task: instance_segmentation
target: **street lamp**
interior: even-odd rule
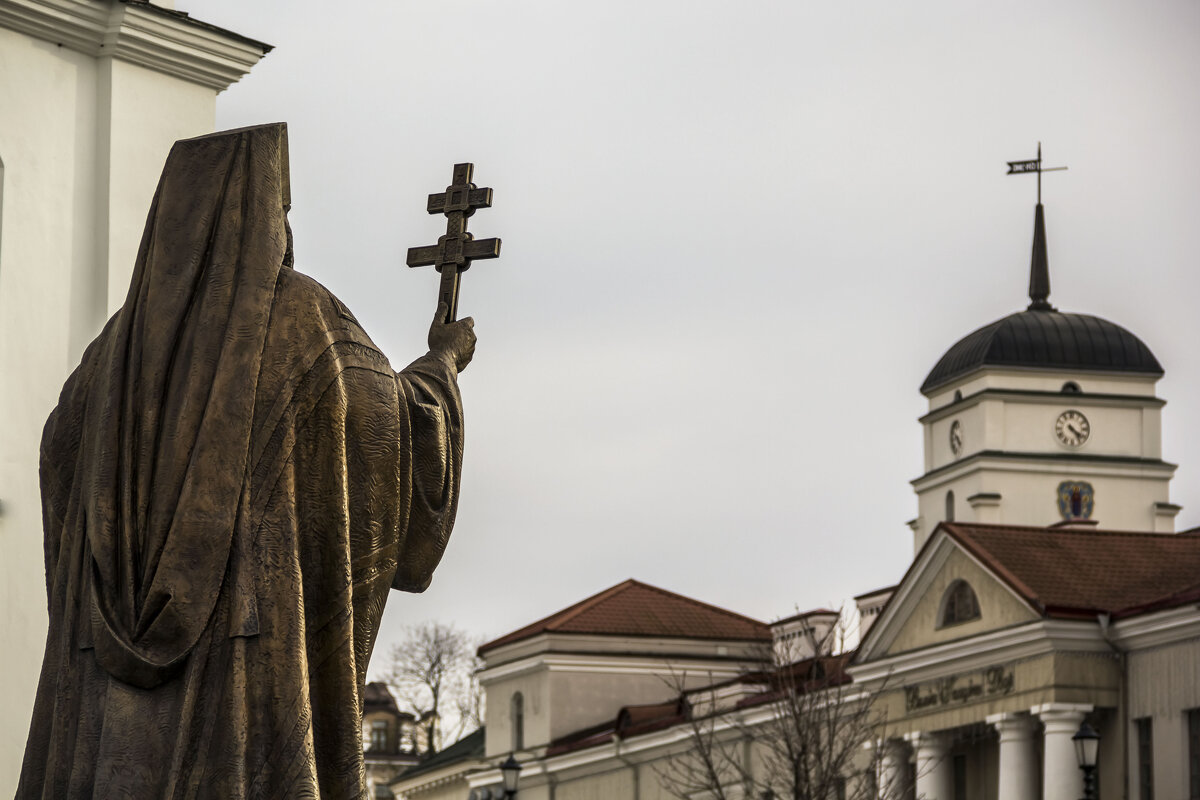
[[[522,768],[511,753],[507,760],[502,763],[498,768],[501,770],[503,783],[505,793],[505,797],[510,799],[516,797],[519,775]]]
[[[1084,773],[1084,800],[1095,800],[1096,796],[1095,775],[1097,765],[1100,736],[1085,720],[1072,738],[1075,748],[1078,766]]]

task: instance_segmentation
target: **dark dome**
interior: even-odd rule
[[[1154,375],[1162,376],[1163,369],[1148,347],[1135,335],[1121,326],[1095,316],[1044,310],[1026,310],[1002,318],[967,335],[945,353],[921,385],[921,392],[926,393],[983,366],[1102,371]]]

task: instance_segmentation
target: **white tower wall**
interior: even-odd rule
[[[108,317],[123,303],[147,212],[166,154],[174,140],[212,132],[217,93],[244,74],[269,48],[241,37],[196,25],[181,15],[115,2],[0,0],[0,265],[0,443],[0,639],[7,653],[0,665],[0,702],[9,721],[0,728],[0,796],[15,792],[44,646],[47,618],[37,451],[43,426],[66,377]]]

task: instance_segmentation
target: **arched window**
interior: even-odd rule
[[[943,596],[939,618],[939,628],[979,619],[981,615],[977,597],[973,590],[966,581],[960,579],[954,581],[947,589]]]
[[[958,402],[962,400],[963,396],[961,390],[956,390],[953,398],[953,402]]]
[[[1061,393],[1066,394],[1080,394],[1082,391],[1078,383],[1071,381],[1066,381],[1061,388]]]
[[[520,750],[524,749],[524,709],[523,696],[521,692],[517,692],[512,696],[510,706],[512,750]]]
[[[953,522],[955,519],[955,499],[953,491],[948,491],[945,500],[945,513],[944,517],[946,522]]]

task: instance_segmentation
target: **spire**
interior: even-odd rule
[[[1035,225],[1030,274],[1029,293],[1031,302],[1027,310],[1036,311],[1055,311],[1054,307],[1048,303],[1050,288],[1043,206],[1041,200],[1041,173],[1048,171],[1058,171],[1067,169],[1066,167],[1046,168],[1042,166],[1041,144],[1039,141],[1037,151],[1037,158],[1033,160],[1008,162],[1009,170],[1007,174],[1016,174],[1037,173],[1037,203],[1035,213]]]
[[[1047,301],[1050,291],[1046,237],[1044,219],[1043,205],[1039,202],[1036,206],[1035,215],[1035,223],[1031,262],[1029,288],[1030,303],[1027,309],[1033,311],[1055,311],[1054,307]]]

